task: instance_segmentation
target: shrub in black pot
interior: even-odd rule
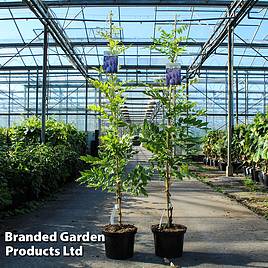
[[[164,81],[157,81],[162,86],[154,87],[150,85],[146,89],[145,94],[158,101],[165,114],[166,121],[161,123],[157,123],[145,121],[142,134],[142,142],[147,149],[151,151],[153,155],[150,161],[153,167],[164,181],[164,188],[162,192],[165,193],[165,221],[161,219],[159,223],[154,224],[151,228],[154,238],[155,250],[155,254],[160,257],[174,258],[182,256],[184,236],[187,228],[184,225],[173,222],[173,207],[171,197],[171,186],[175,179],[183,179],[183,177],[189,176],[188,164],[192,155],[196,154],[197,150],[197,146],[201,139],[194,135],[194,129],[206,129],[207,124],[199,118],[205,112],[196,110],[194,102],[189,101],[185,93],[186,85],[177,85],[176,81],[169,81],[168,87]],[[166,55],[172,63],[175,63],[177,58],[186,48],[179,46],[180,42],[185,38],[178,36],[186,27],[182,27],[169,33],[162,29],[159,38],[155,39],[152,48],[157,50]],[[177,148],[181,150],[174,150]]]
[[[214,161],[211,157],[209,160],[209,166],[214,166]]]
[[[219,169],[222,171],[226,171],[227,163],[222,161],[220,162],[219,163]]]
[[[243,172],[244,176],[247,176],[248,175],[247,171],[248,167],[244,166],[243,167]]]
[[[268,166],[268,134],[263,135],[265,136],[259,137],[258,138],[258,148],[254,156],[254,160],[257,161],[258,161],[259,165],[261,168],[263,172],[260,174],[259,175],[259,182],[267,186],[267,182]]]
[[[250,169],[250,176],[253,181],[255,180],[255,169],[256,168],[252,167]]]
[[[101,131],[99,148],[97,157],[89,155],[81,158],[86,162],[91,164],[92,168],[81,173],[83,175],[77,180],[81,183],[85,183],[91,188],[104,190],[115,193],[114,211],[117,215],[118,220],[116,224],[112,216],[110,223],[103,228],[103,233],[105,236],[105,243],[106,257],[114,259],[126,259],[133,256],[134,248],[134,239],[137,229],[134,225],[124,224],[122,220],[122,198],[124,193],[129,193],[134,195],[147,194],[145,188],[151,175],[148,169],[140,165],[136,165],[132,170],[126,173],[126,166],[135,153],[133,149],[133,138],[132,129],[120,110],[124,106],[125,100],[123,94],[126,88],[115,73],[106,72],[105,75],[100,67],[99,73],[106,76],[106,80],[89,79],[93,87],[101,91],[107,102],[100,106],[96,105],[89,106],[90,110],[100,114],[101,119],[105,120],[107,124],[103,126]],[[108,41],[108,46],[112,54],[119,54],[119,52],[124,52],[126,48],[118,43],[119,41],[112,39],[111,32],[116,31],[118,34],[119,29],[114,26],[110,25],[111,29],[110,33],[105,32],[100,34]]]
[[[214,164],[213,162],[214,167],[218,167],[219,161],[216,159],[214,159]]]
[[[227,144],[225,144],[226,135],[224,131],[222,130],[210,130],[207,134],[203,139],[203,152],[209,160],[210,162],[211,158],[213,163],[209,162],[208,165],[215,166],[215,162],[213,161],[218,160],[221,157],[225,157],[227,148]]]
[[[243,166],[243,170],[244,176],[247,176],[245,177],[250,176],[251,176],[251,167],[247,166]]]
[[[263,174],[264,176],[263,172],[259,171],[261,172],[258,172],[258,179],[259,183],[263,184],[264,181]]]
[[[254,182],[259,182],[259,172],[261,171],[255,168],[252,168],[251,171],[252,180],[256,181]]]
[[[238,161],[234,161],[233,163],[232,161],[232,164],[234,172],[238,174],[238,173],[242,172],[243,168],[242,170],[242,163]]]
[[[252,167],[246,167],[246,174],[247,176],[251,176],[251,173]]]
[[[268,187],[268,174],[264,173],[263,174],[263,183],[265,187]]]

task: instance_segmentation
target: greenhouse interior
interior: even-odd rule
[[[113,267],[117,268],[196,267],[268,267],[268,64],[268,0],[139,0],[0,0],[0,250],[0,267],[85,267],[94,268]]]

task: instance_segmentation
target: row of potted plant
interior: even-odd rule
[[[225,171],[227,165],[226,161],[227,149],[227,140],[225,131],[221,130],[210,130],[204,138],[203,143],[203,152],[205,156],[203,160],[204,164],[210,166],[218,167],[220,170]]]
[[[254,118],[251,124],[242,124],[238,125],[234,128],[232,144],[232,157],[234,169],[244,171],[245,176],[251,176],[253,180],[262,183],[266,186],[268,186],[267,174],[268,170],[268,136],[267,132],[268,128],[268,114],[264,114],[258,113]],[[219,166],[220,170],[225,170],[227,157],[227,136],[225,131],[221,130],[211,130],[204,138],[203,144],[204,164],[214,166]]]
[[[142,194],[147,195],[146,186],[156,170],[165,183],[164,193],[166,202],[164,210],[166,217],[161,217],[160,221],[151,227],[155,242],[155,255],[162,257],[178,257],[182,255],[184,235],[187,227],[172,221],[174,213],[171,196],[171,186],[173,181],[189,175],[188,160],[196,150],[196,146],[200,141],[194,134],[194,129],[201,129],[207,126],[199,117],[204,115],[204,111],[195,110],[195,104],[189,101],[185,93],[186,84],[181,84],[180,72],[176,64],[178,58],[186,49],[179,44],[186,38],[181,35],[185,29],[185,25],[176,29],[176,20],[174,29],[170,32],[161,29],[159,37],[155,39],[151,48],[158,51],[166,56],[170,62],[167,72],[166,79],[157,81],[159,86],[155,87],[144,85],[146,89],[145,94],[149,96],[163,108],[165,118],[161,124],[157,124],[145,120],[140,138],[143,145],[152,152],[153,156],[150,160],[151,165],[147,167],[137,164],[132,170],[128,170],[128,163],[135,153],[133,149],[134,132],[129,119],[128,113],[122,112],[125,107],[125,90],[132,90],[117,78],[115,65],[119,62],[113,58],[128,49],[118,40],[112,37],[121,30],[113,25],[110,18],[110,26],[108,32],[101,32],[101,36],[107,40],[109,51],[104,58],[104,65],[97,69],[102,79],[89,79],[91,84],[97,89],[101,91],[103,96],[107,101],[101,105],[92,105],[88,108],[100,114],[103,124],[100,135],[99,151],[98,156],[86,156],[82,158],[93,167],[83,172],[78,182],[87,184],[90,188],[105,190],[115,193],[115,202],[109,224],[103,227],[103,232],[105,236],[105,246],[106,256],[113,259],[125,259],[133,256],[134,246],[134,238],[137,231],[137,226],[124,223],[122,215],[122,202],[124,193],[136,195]],[[112,216],[117,212],[117,220]]]

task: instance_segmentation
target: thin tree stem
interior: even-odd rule
[[[170,186],[171,172],[171,168],[168,158],[166,161],[166,179],[165,183],[166,193],[166,200],[167,210],[168,224],[167,222],[168,227],[171,227],[172,223],[172,209],[170,197]],[[169,103],[168,108],[167,127],[167,135],[166,146],[168,154],[172,153],[173,150],[171,141],[171,137],[170,128],[172,126],[171,113],[170,115],[171,110],[172,94],[172,87],[169,87]]]

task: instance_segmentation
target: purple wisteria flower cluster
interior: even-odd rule
[[[181,69],[179,68],[166,68],[166,84],[167,86],[174,85],[180,85],[181,83]]]
[[[107,73],[117,73],[118,69],[118,56],[116,55],[104,55],[104,61],[103,68],[106,74]]]

